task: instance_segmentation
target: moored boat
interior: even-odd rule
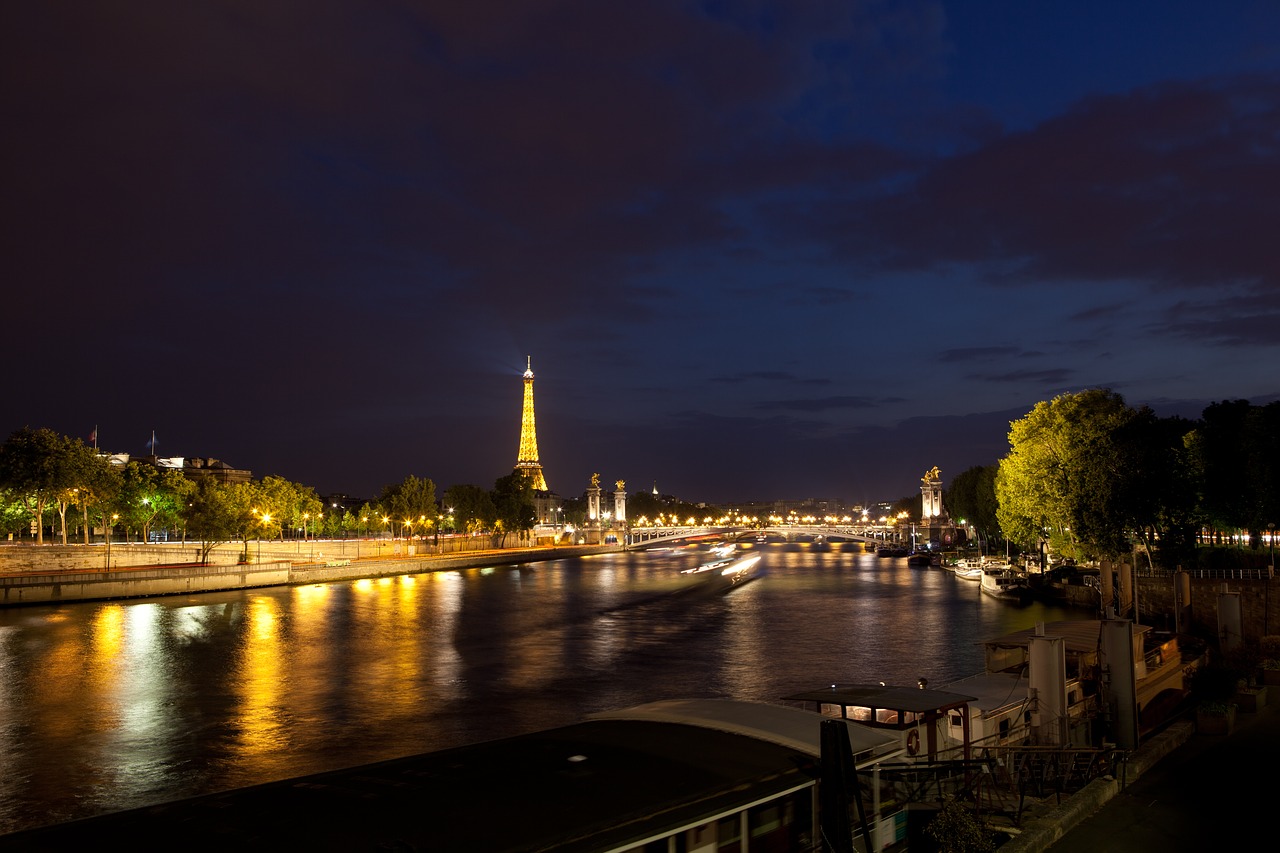
[[[999,598],[1019,601],[1023,600],[1030,594],[1030,590],[1024,578],[1011,568],[994,568],[988,567],[983,570],[981,578],[981,592]]]
[[[966,560],[958,560],[952,569],[956,577],[966,580],[976,581],[980,581],[983,575],[983,568],[981,564]]]

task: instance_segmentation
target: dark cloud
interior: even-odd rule
[[[1033,383],[1043,385],[1060,385],[1067,382],[1075,375],[1076,371],[1064,368],[1051,368],[1040,370],[1019,370],[1000,373],[983,373],[971,374],[970,378],[978,381],[1004,383]]]
[[[830,385],[832,380],[824,378],[802,378],[790,373],[777,371],[754,371],[737,374],[712,377],[710,381],[719,383],[734,384],[753,381],[778,382],[801,385]]]
[[[1016,357],[1022,354],[1019,348],[1003,346],[995,347],[970,347],[950,349],[942,351],[938,354],[940,359],[950,362],[981,361],[989,361],[1003,359],[1011,357]]]
[[[1280,78],[1252,76],[1198,83],[1173,83],[1150,87],[1129,94],[1085,99],[1069,112],[1023,132],[1011,133],[964,154],[937,162],[908,189],[847,215],[824,209],[843,230],[863,261],[874,257],[883,268],[932,269],[948,264],[994,265],[1000,272],[987,280],[1019,283],[1136,280],[1151,288],[1214,287],[1240,282],[1277,285],[1276,269],[1267,247],[1280,219],[1280,158]]]
[[[893,398],[858,396],[832,396],[823,398],[765,401],[758,403],[755,408],[764,411],[784,411],[817,412],[844,409],[866,409],[878,407],[894,402],[900,402],[900,398]]]

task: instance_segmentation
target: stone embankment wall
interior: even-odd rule
[[[1241,613],[1241,633],[1246,641],[1255,641],[1261,636],[1280,633],[1280,578],[1247,576],[1237,573],[1234,577],[1229,575],[1209,576],[1188,575],[1189,593],[1179,612],[1175,613],[1176,575],[1140,575],[1135,579],[1137,604],[1140,614],[1140,623],[1161,629],[1215,638],[1219,629],[1219,597],[1221,592],[1238,593]],[[1100,592],[1095,588],[1076,584],[1052,586],[1049,598],[1067,606],[1089,612],[1094,617],[1100,616]]]
[[[411,554],[403,542],[399,554],[392,543],[387,543],[390,554],[373,553],[362,543],[358,553],[352,541],[346,557],[340,548],[328,547],[339,543],[319,542],[329,550],[301,551],[292,559],[268,560],[265,552],[260,561],[251,553],[251,563],[239,563],[241,548],[219,551],[218,560],[206,565],[193,563],[199,555],[186,548],[143,546],[129,558],[155,561],[125,567],[117,563],[119,548],[113,545],[110,570],[101,565],[76,566],[82,558],[69,555],[64,547],[29,549],[16,572],[0,569],[0,605],[31,604],[181,594],[400,575],[547,560],[617,550],[617,546],[551,546],[446,552],[442,554]],[[96,560],[106,561],[106,549],[80,546],[80,552],[96,552]],[[14,559],[7,548],[0,551],[9,561]],[[174,562],[187,556],[185,563]]]
[[[164,543],[67,544],[30,544],[0,545],[0,573],[63,571],[186,564],[200,561],[200,543],[188,541]],[[436,543],[432,538],[412,541],[383,539],[311,540],[249,540],[247,553],[249,563],[312,562],[454,555],[462,555],[499,548],[491,537],[445,536]],[[237,565],[245,545],[239,541],[219,545],[210,553],[208,563],[212,565]],[[513,536],[508,536],[506,547],[531,547],[532,543],[520,542]]]

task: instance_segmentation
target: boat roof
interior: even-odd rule
[[[499,740],[207,795],[0,836],[0,849],[33,851],[98,846],[114,840],[136,844],[139,839],[199,838],[201,848],[274,851],[284,849],[525,851],[554,849],[565,853],[625,849],[678,827],[697,825],[718,814],[814,784],[820,767],[809,751],[701,725],[641,719],[594,719],[575,724]],[[795,711],[810,718],[816,733],[823,719],[811,712]],[[718,715],[730,721],[736,716],[726,709]]]
[[[1026,700],[1028,687],[1026,679],[1015,673],[1000,672],[979,674],[946,685],[950,688],[973,694],[976,698],[969,703],[970,707],[985,712],[992,712],[1008,706],[1020,704]]]
[[[632,708],[594,714],[589,719],[644,720],[684,724],[744,735],[777,744],[817,758],[821,753],[821,723],[825,718],[811,712],[792,707],[755,702],[710,699],[661,700]],[[898,739],[881,731],[845,720],[853,754],[898,747]]]
[[[974,701],[975,697],[944,691],[913,687],[874,685],[841,685],[833,684],[829,687],[784,697],[788,701],[808,701],[910,712],[920,714],[932,711],[942,711]]]
[[[1043,636],[1061,638],[1065,641],[1066,651],[1076,653],[1088,653],[1097,650],[1101,635],[1102,620],[1069,620],[1046,623],[1043,626]],[[1031,637],[1037,634],[1037,627],[1033,627],[984,641],[984,645],[1002,647],[1029,647]],[[1152,629],[1148,626],[1133,624],[1134,637],[1141,637]]]

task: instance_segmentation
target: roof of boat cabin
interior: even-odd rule
[[[876,685],[832,685],[828,687],[784,697],[787,701],[807,701],[919,713],[941,711],[973,701],[975,697],[955,693],[924,688]]]
[[[1087,653],[1097,650],[1100,643],[1102,620],[1066,620],[1043,624],[1043,634],[1048,637],[1061,638],[1065,641],[1067,651],[1074,653]],[[1032,636],[1036,635],[1037,628],[1033,627],[984,641],[985,646],[1016,647],[1028,647]],[[1133,624],[1134,637],[1141,637],[1152,629],[1148,626]]]
[[[986,713],[1019,704],[1026,700],[1028,693],[1028,681],[1017,673],[1000,672],[979,674],[947,685],[950,689],[963,690],[977,697],[969,703],[970,707]]]
[[[821,723],[824,718],[811,712],[792,707],[755,702],[709,699],[665,700],[625,709],[592,715],[590,719],[614,719],[647,720],[692,725],[745,735],[794,749],[816,758],[821,755]],[[899,747],[899,739],[878,730],[845,720],[852,752],[856,755],[866,751]]]
[[[199,849],[273,850],[301,848],[356,850],[596,851],[626,846],[813,783],[820,769],[811,752],[707,726],[640,719],[596,719],[550,730],[135,809],[0,836],[0,851],[66,849],[105,845],[112,840],[132,845],[189,839]],[[823,719],[810,712],[782,708],[808,717],[816,733]]]

